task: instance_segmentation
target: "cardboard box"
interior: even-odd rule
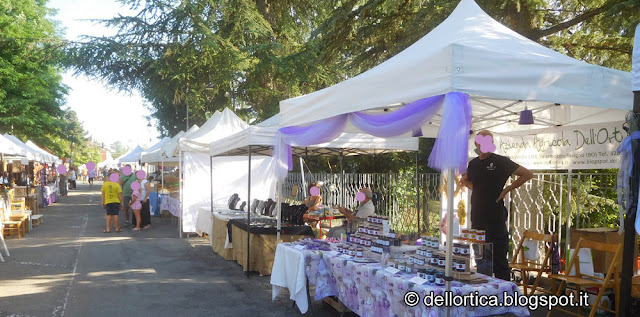
[[[624,232],[619,235],[618,233],[618,229],[610,228],[587,228],[583,229],[572,229],[570,237],[570,247],[574,248],[581,237],[587,240],[606,243],[616,244],[618,243],[623,244]],[[607,252],[592,251],[594,267],[595,272],[605,273],[613,259],[613,253]],[[568,263],[570,259],[567,259],[567,265]]]

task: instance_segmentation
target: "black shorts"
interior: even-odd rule
[[[105,205],[106,213],[108,215],[119,215],[119,210],[120,212],[121,207],[120,203],[110,203]]]

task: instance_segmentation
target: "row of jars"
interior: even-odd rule
[[[470,256],[470,246],[469,244],[461,243],[454,243],[453,246],[453,254],[466,257]],[[431,247],[423,246],[421,247],[420,247],[416,250],[416,254],[428,257],[431,257],[431,255],[435,249]]]
[[[373,215],[367,217],[367,222],[375,224],[384,224],[389,222],[389,218],[386,216]]]
[[[398,240],[400,239],[381,236],[373,236],[365,234],[355,233],[356,234],[350,235],[349,242],[367,247],[371,247],[375,244],[382,246],[400,246],[402,241]]]
[[[364,256],[364,248],[360,246],[340,245],[337,246],[337,251],[343,254],[344,254],[358,258],[363,258]]]
[[[478,243],[482,243],[486,242],[486,233],[484,230],[470,229],[461,229],[461,234],[460,239],[467,241]]]
[[[446,257],[443,255],[437,255],[435,254],[430,257],[421,256],[416,254],[408,258],[407,262],[410,264],[414,264],[419,266],[423,266],[428,265],[437,267],[441,268],[445,268],[446,261]],[[466,272],[466,260],[462,259],[453,259],[452,268],[454,271],[461,272]]]

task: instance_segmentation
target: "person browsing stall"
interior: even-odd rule
[[[113,221],[116,232],[121,232],[119,221],[119,213],[123,199],[122,190],[120,186],[117,182],[113,182],[108,178],[106,178],[101,188],[102,204],[106,211],[106,228],[103,232],[107,233],[111,232],[111,224]],[[113,170],[111,173],[119,174],[117,170]]]
[[[507,211],[504,204],[504,199],[509,192],[521,186],[533,177],[533,173],[524,167],[517,164],[507,157],[492,153],[495,149],[493,142],[493,135],[490,131],[482,130],[477,135],[475,141],[477,157],[470,161],[468,165],[467,173],[462,174],[462,183],[472,191],[470,212],[472,229],[484,230],[486,234],[486,242],[493,243],[493,254],[485,253],[485,258],[491,256],[493,260],[493,270],[487,265],[478,264],[478,272],[488,275],[495,274],[495,277],[505,280],[510,280],[510,271],[507,256],[509,241],[509,235],[506,223],[507,217]],[[511,184],[505,188],[505,184],[513,174],[519,177]]]
[[[375,207],[372,200],[373,194],[370,188],[363,188],[359,191],[364,195],[364,200],[361,201],[357,210],[353,211],[346,208],[340,206],[336,206],[340,213],[346,216],[347,220],[347,224],[343,224],[342,226],[335,227],[329,230],[326,237],[340,238],[341,234],[349,232],[353,229],[353,224],[368,219],[366,218],[375,214]]]

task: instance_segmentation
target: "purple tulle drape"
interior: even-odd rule
[[[472,117],[470,100],[468,94],[458,93],[450,93],[446,94],[442,114],[442,119],[437,138],[430,156],[428,162],[429,167],[439,170],[457,169],[462,173],[467,171],[468,148]]]
[[[306,146],[328,142],[338,137],[343,131],[348,119],[356,127],[366,133],[383,138],[399,136],[406,133],[419,131],[422,125],[427,124],[442,107],[443,116],[435,147],[429,159],[429,166],[439,170],[452,169],[466,170],[469,131],[471,123],[471,109],[469,97],[463,93],[452,92],[445,95],[439,95],[418,100],[392,112],[369,114],[365,112],[355,112],[321,120],[303,127],[293,126],[279,129],[276,135],[274,153],[277,159],[276,172],[277,177],[281,179],[285,178],[288,170],[292,170],[291,146]]]

